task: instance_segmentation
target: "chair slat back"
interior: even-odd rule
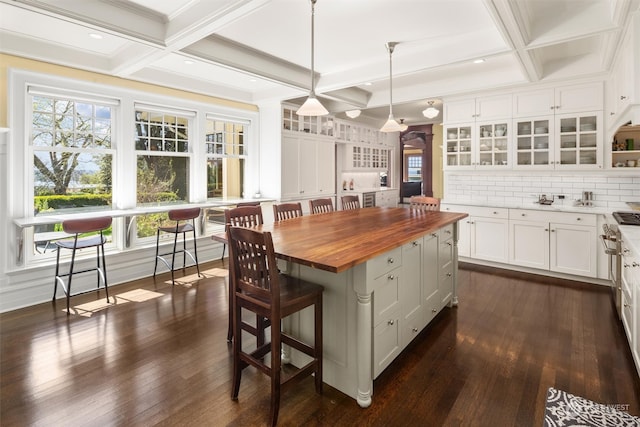
[[[293,203],[288,203],[274,204],[273,207],[274,213],[274,217],[276,222],[303,216],[303,213],[300,202]]]
[[[73,234],[101,231],[109,228],[112,222],[112,217],[98,217],[96,218],[86,218],[82,219],[66,220],[62,222],[63,229],[66,233]]]
[[[440,211],[440,199],[432,197],[424,196],[412,196],[410,199],[410,208],[413,209],[425,210],[434,211]]]
[[[237,227],[251,227],[264,224],[263,223],[262,209],[260,205],[253,205],[249,206],[244,206],[228,209],[225,212],[225,223]]]
[[[243,294],[244,299],[253,299],[257,303],[266,307],[274,304],[279,306],[279,286],[278,273],[271,233],[254,230],[246,228],[231,226],[229,230],[229,241],[230,263],[233,276],[234,292]]]
[[[330,198],[325,198],[321,199],[309,200],[311,214],[316,214],[332,212],[334,211],[333,203]]]
[[[347,210],[360,209],[360,205],[359,198],[357,195],[347,195],[341,197],[342,209],[343,210]]]
[[[176,209],[168,211],[168,216],[170,220],[174,221],[189,220],[197,218],[201,212],[201,208],[197,207],[192,208]]]

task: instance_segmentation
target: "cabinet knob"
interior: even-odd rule
[[[413,241],[412,244],[413,248],[414,247],[418,246],[418,242],[417,241]]]
[[[640,264],[634,261],[632,264],[632,267],[639,267],[640,265]]]
[[[412,330],[415,334],[416,333],[418,332],[418,328],[414,328],[416,327],[412,328]]]
[[[445,232],[444,230],[445,234],[451,234],[452,233],[451,230],[445,230]]]
[[[437,309],[433,308],[435,309],[432,309],[432,313],[437,313]]]
[[[527,215],[524,213],[522,213],[521,216],[524,217]]]
[[[394,325],[395,321],[392,319],[391,319],[387,321],[388,325]]]
[[[494,210],[493,214],[496,215],[499,213],[495,211]]]
[[[556,230],[555,229],[551,229],[551,232],[555,232]]]
[[[549,230],[550,229],[546,228],[543,230],[548,232]]]
[[[436,233],[432,233],[431,236],[435,238],[436,236],[437,238],[437,234]],[[467,222],[468,224],[468,221]]]
[[[452,273],[447,273],[446,275],[447,277],[451,277],[452,275]]]
[[[388,262],[389,264],[393,264],[395,262],[394,259],[395,258],[388,258]]]
[[[555,109],[560,109],[561,108],[558,104],[557,106],[556,104]]]
[[[628,98],[627,97],[623,95],[621,97],[620,95],[620,100],[624,100]]]
[[[449,246],[452,246],[452,243],[451,242],[447,242],[445,243]]]
[[[550,109],[553,110],[556,108],[553,106],[551,106]]]
[[[576,218],[577,221],[581,221],[581,218],[579,217]]]
[[[395,278],[396,277],[392,274],[388,276],[388,280],[394,280]]]

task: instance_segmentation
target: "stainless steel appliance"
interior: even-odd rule
[[[620,318],[622,315],[622,263],[623,259],[622,244],[622,239],[620,231],[617,225],[613,224],[603,224],[603,229],[604,233],[600,237],[605,249],[605,253],[608,257],[609,263],[609,278],[611,282],[611,286],[617,314]]]
[[[636,212],[626,212],[613,212],[613,216],[616,221],[621,225],[640,225],[640,213]]]
[[[366,192],[368,193],[363,193],[362,198],[362,207],[372,207],[376,205],[376,193],[374,192]]]

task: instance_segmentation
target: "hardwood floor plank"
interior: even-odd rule
[[[371,426],[431,425],[435,426],[542,425],[547,388],[552,386],[605,404],[628,405],[629,413],[640,415],[640,383],[608,290],[593,285],[466,265],[459,273],[459,308],[444,309],[375,381],[372,407],[361,409],[354,400],[325,384],[323,396],[316,395],[310,377],[283,393],[279,421],[282,426],[366,425]],[[231,349],[226,341],[228,288],[227,278],[214,275],[188,285],[167,285],[168,273],[111,288],[118,302],[86,316],[65,314],[63,300],[0,314],[0,421],[3,426],[139,426],[266,425],[269,411],[269,378],[252,369],[244,370],[238,402],[231,401]],[[104,296],[92,293],[72,298],[72,305],[99,303]],[[205,264],[204,270],[224,267],[219,261]]]

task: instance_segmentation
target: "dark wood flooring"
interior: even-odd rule
[[[640,416],[640,382],[607,288],[468,265],[460,270],[459,308],[445,309],[374,383],[373,406],[362,410],[355,401],[325,384],[324,396],[315,395],[311,377],[283,393],[279,419],[279,425],[372,426],[542,426],[546,389],[551,386],[603,403],[628,406],[629,413]],[[112,294],[119,294],[117,304],[87,315],[65,315],[63,300],[0,314],[0,426],[242,426],[265,425],[269,416],[269,385],[267,377],[250,368],[244,371],[238,402],[231,401],[231,356],[227,341],[227,290],[222,269],[213,276],[189,285],[167,285],[168,274],[113,287]],[[72,305],[104,302],[93,293],[72,298]],[[206,264],[205,269],[220,267],[220,262]]]

